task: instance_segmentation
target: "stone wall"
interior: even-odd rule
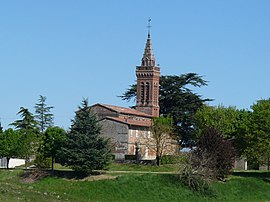
[[[116,122],[117,121],[107,120],[109,119],[105,119],[98,122],[102,125],[101,136],[103,136],[107,138],[110,138],[110,140],[112,147],[112,151],[114,155],[115,153],[115,159],[124,159],[125,154],[128,154],[128,134],[129,128],[128,130],[128,125]]]

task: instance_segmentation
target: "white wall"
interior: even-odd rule
[[[23,165],[25,164],[25,160],[23,159],[19,159],[11,158],[9,162],[9,168],[13,168],[17,166]],[[5,158],[1,159],[0,160],[0,168],[6,168],[6,162]]]

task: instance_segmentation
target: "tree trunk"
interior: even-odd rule
[[[10,157],[6,157],[7,165],[6,163],[6,168],[9,169],[9,165]]]
[[[54,168],[54,157],[52,157],[51,165],[51,169],[53,172]]]
[[[268,158],[267,167],[268,172],[270,169],[270,158]]]
[[[159,166],[160,166],[160,158],[157,154],[156,159],[156,165]]]
[[[28,157],[26,157],[25,160],[25,169],[28,169],[28,163],[30,162],[30,158]]]

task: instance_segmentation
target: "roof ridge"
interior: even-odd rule
[[[147,117],[151,118],[153,116],[148,114],[147,114],[143,112],[139,111],[135,109],[124,107],[113,105],[98,103],[92,106],[99,105],[100,105],[116,112],[117,112],[125,114],[131,114],[141,116]]]

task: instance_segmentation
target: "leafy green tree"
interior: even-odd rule
[[[37,124],[40,131],[43,135],[43,133],[48,127],[53,126],[53,114],[50,112],[53,107],[51,106],[47,106],[46,101],[46,97],[41,95],[38,101],[38,103],[36,103],[35,108],[36,115],[35,117],[37,120]]]
[[[168,117],[164,117],[160,116],[162,117],[154,117],[152,123],[151,132],[152,130],[152,137],[154,141],[154,145],[156,154],[156,163],[158,167],[160,165],[160,161],[163,155],[164,149],[169,146],[172,142],[172,137],[171,139],[173,129],[172,126],[172,119]]]
[[[198,129],[198,133],[201,134],[203,130],[210,128],[214,128],[221,132],[225,137],[231,137],[236,134],[237,118],[238,114],[237,113],[237,109],[234,107],[226,107],[219,105],[221,106],[214,107],[216,106],[204,106],[197,111],[196,116],[196,128]]]
[[[22,134],[21,143],[22,149],[21,147],[21,152],[20,156],[24,158],[25,158],[26,163],[25,164],[26,168],[29,161],[31,156],[32,156],[36,153],[38,146],[38,138],[39,132],[37,128],[37,124],[35,120],[33,115],[27,108],[21,107],[19,112],[16,114],[19,114],[21,118],[10,124],[10,125],[15,126],[16,129]]]
[[[250,124],[250,132],[248,136],[247,137],[247,142],[248,146],[246,150],[246,153],[248,157],[248,160],[255,161],[256,161],[260,164],[268,164],[268,170],[270,166],[269,162],[270,154],[270,99],[261,99],[251,106],[252,111],[251,115]]]
[[[57,127],[48,127],[44,134],[44,136],[42,136],[41,142],[40,149],[39,149],[42,155],[46,158],[47,158],[51,157],[52,161],[51,162],[51,167],[53,171],[54,169],[54,162],[57,155],[58,151],[60,151],[66,140],[66,133],[64,129]]]
[[[12,157],[16,157],[20,155],[21,145],[21,134],[19,131],[15,131],[12,129],[8,129],[1,133],[0,134],[0,157],[6,157],[7,161],[7,170],[9,167],[9,162]]]
[[[225,107],[220,105],[216,107],[214,106],[204,106],[197,111],[195,121],[195,126],[199,137],[206,129],[213,128],[221,132],[224,138],[233,139],[235,147],[239,156],[243,155],[245,150],[247,146],[246,137],[249,132],[250,128],[249,129],[250,112],[246,110],[239,110],[234,107]]]
[[[177,76],[161,76],[160,81],[160,98],[159,96],[160,113],[161,115],[168,116],[172,117],[173,121],[174,130],[178,137],[180,144],[184,146],[191,146],[194,144],[194,140],[196,139],[194,127],[195,121],[195,115],[197,110],[204,105],[207,101],[211,101],[211,99],[203,99],[202,96],[197,94],[193,92],[192,88],[197,87],[199,88],[207,85],[207,82],[200,76],[195,73],[188,73]],[[135,83],[120,96],[123,100],[130,101],[136,98],[136,91],[137,87]]]
[[[108,141],[103,138],[99,136],[101,128],[99,124],[95,115],[91,111],[89,107],[87,98],[82,100],[82,105],[76,113],[74,120],[73,119],[70,131],[67,135],[67,139],[66,143],[62,149],[60,155],[62,160],[61,164],[69,166],[76,171],[83,174],[87,174],[96,169],[102,169],[107,166],[111,157]]]

